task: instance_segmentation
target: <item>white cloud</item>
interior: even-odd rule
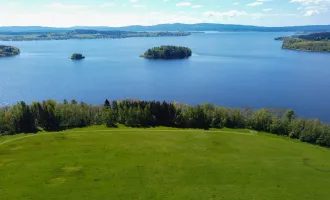
[[[88,7],[86,6],[88,5],[72,4],[68,4],[56,3],[52,3],[48,5],[47,6],[47,7],[55,9],[80,9]]]
[[[146,7],[146,5],[140,4],[134,4],[133,7],[137,8],[141,8]]]
[[[204,12],[204,14],[203,15],[207,17],[221,17],[221,18],[225,17],[230,18],[244,15],[248,15],[247,14],[245,11],[229,10],[231,11],[223,12],[218,12],[210,11]]]
[[[202,8],[204,6],[200,5],[194,5],[190,7],[194,8]]]
[[[113,1],[112,3],[106,3],[99,6],[103,8],[109,7],[112,7],[116,5]]]
[[[177,7],[186,6],[191,6],[191,3],[189,2],[181,2],[176,4]]]
[[[290,14],[267,12],[263,12],[261,8],[259,12],[249,12],[237,9],[229,10],[225,10],[225,12],[216,12],[216,4],[214,7],[215,10],[206,12],[194,12],[190,11],[173,13],[175,11],[161,12],[154,12],[155,10],[149,10],[142,8],[145,12],[133,11],[139,9],[125,9],[134,5],[142,5],[149,6],[141,2],[148,2],[140,0],[139,3],[130,4],[129,0],[120,1],[108,0],[108,5],[83,3],[77,4],[60,3],[44,4],[43,9],[31,10],[32,6],[30,8],[25,4],[16,3],[12,5],[5,4],[1,4],[0,9],[0,26],[52,26],[59,27],[82,26],[111,26],[142,25],[151,25],[165,23],[202,23],[243,24],[273,26],[296,25],[303,25],[309,23],[308,19]],[[316,15],[320,12],[312,9],[316,7],[313,3],[305,6],[297,2],[298,7],[303,7],[302,12],[308,16]],[[329,23],[326,17],[315,20],[315,24],[325,24]],[[116,3],[117,7],[110,12],[101,6],[111,6],[111,2]],[[307,13],[305,8],[311,9]],[[188,8],[197,4],[191,4]],[[268,5],[265,9],[272,7]],[[175,5],[174,1],[169,1]],[[163,0],[158,1],[163,3]]]
[[[247,6],[251,6],[250,7],[263,5],[265,2],[270,2],[274,0],[255,0],[257,1],[247,4]]]
[[[263,4],[263,2],[258,1],[254,2],[246,5],[251,7],[255,6],[259,6]]]
[[[135,3],[139,1],[137,0],[130,0],[131,3]]]
[[[311,16],[328,12],[328,11],[330,8],[330,0],[292,0],[289,2],[300,4],[301,7],[297,8],[297,10],[303,10],[304,14],[304,16],[308,17]]]
[[[265,12],[273,11],[272,10],[272,8],[267,8],[262,10]]]
[[[234,2],[233,5],[235,5],[235,6],[240,4],[238,2]]]
[[[288,16],[297,16],[294,14],[279,14],[277,13],[269,14],[257,12],[255,13],[249,13],[245,11],[231,10],[230,11],[224,12],[218,12],[210,11],[204,12],[203,16],[210,18],[218,18],[221,20],[233,20],[236,18],[242,18],[242,17],[246,19],[248,18],[251,19],[259,19],[265,17],[275,17],[279,16],[283,17]]]

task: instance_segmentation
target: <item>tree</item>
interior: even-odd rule
[[[109,108],[110,108],[110,101],[107,99],[106,98],[104,105],[104,107]]]
[[[272,116],[271,112],[267,109],[262,109],[255,111],[253,114],[251,124],[252,122],[252,128],[256,130],[261,131],[269,132],[270,130],[270,126],[272,122]]]
[[[103,121],[106,125],[108,127],[114,127],[115,125],[115,123],[113,113],[111,109],[103,109],[102,115]]]
[[[57,111],[57,105],[56,101],[50,100],[46,101],[44,101],[42,106],[43,108],[43,115],[42,120],[43,120],[42,124],[43,128],[44,128],[49,131],[55,131],[59,130],[60,124],[60,117],[58,112]]]
[[[292,110],[287,110],[285,113],[285,115],[286,119],[290,121],[291,122],[295,117],[295,112]]]

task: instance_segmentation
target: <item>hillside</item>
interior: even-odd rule
[[[137,129],[131,128],[107,129],[100,126],[61,132],[10,136],[0,137],[0,184],[1,198],[9,200],[20,199],[69,199],[73,200],[104,199],[128,200],[135,199],[153,200],[158,199],[211,199],[244,200],[259,199],[276,200],[280,199],[287,200],[297,199],[304,200],[316,199],[321,200],[327,200],[329,196],[330,178],[330,151],[326,149],[276,136],[267,135],[246,130],[237,130],[228,129],[208,131],[155,128],[149,129]]]
[[[177,23],[175,24],[162,24],[150,26],[142,26],[138,25],[119,27],[108,27],[104,26],[99,27],[87,26],[79,26],[66,28],[44,27],[35,26],[27,27],[0,27],[0,32],[60,32],[72,30],[77,29],[90,29],[102,31],[118,30],[121,31],[176,31],[250,31],[273,32],[317,32],[330,31],[330,25],[320,25],[298,26],[276,27],[248,26],[250,25],[221,24],[206,23],[192,24],[185,24]]]

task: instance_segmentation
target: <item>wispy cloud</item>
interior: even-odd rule
[[[251,3],[247,4],[247,6],[254,7],[255,6],[259,6],[263,4],[263,2],[258,1]]]
[[[179,2],[181,3],[177,3],[176,6],[178,7],[187,6],[191,6],[191,3],[189,2]]]
[[[328,12],[330,8],[330,0],[292,0],[289,2],[300,4],[300,7],[296,10],[303,10],[301,11],[305,14],[303,15],[307,17],[311,16]]]
[[[204,6],[200,5],[194,5],[190,7],[194,8],[202,8]]]
[[[267,8],[262,10],[265,12],[273,11],[272,10],[272,8]]]
[[[274,0],[257,0],[257,1],[247,4],[247,6],[251,6],[250,7],[263,5],[265,2],[270,2]]]
[[[47,7],[57,9],[78,9],[87,8],[87,5],[75,4],[70,4],[56,3],[52,3],[46,6]]]
[[[134,4],[133,7],[136,8],[143,8],[147,6],[143,4],[142,4]]]
[[[106,3],[99,6],[103,8],[109,7],[112,7],[116,5],[116,3],[112,2],[110,3]]]
[[[204,12],[203,16],[211,18],[212,17],[220,18],[222,20],[228,19],[229,20],[233,20],[234,18],[241,17],[249,17],[253,19],[258,19],[264,17],[287,16],[296,16],[296,14],[284,14],[274,13],[272,14],[256,12],[254,13],[249,13],[245,11],[231,10],[230,11],[222,12],[218,12],[210,11]]]

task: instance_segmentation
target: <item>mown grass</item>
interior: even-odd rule
[[[33,199],[68,199],[72,200],[109,199],[181,199],[224,199],[275,200],[312,199],[325,200],[329,199],[330,177],[330,151],[327,149],[266,134],[253,132],[248,130],[214,130],[208,131],[155,128],[151,129],[137,129],[131,128],[107,129],[103,127],[91,127],[83,129],[77,129],[56,133],[42,133],[10,142],[11,136],[1,137],[0,140],[8,142],[0,145],[0,200]],[[19,135],[12,138],[18,138],[27,135]]]

